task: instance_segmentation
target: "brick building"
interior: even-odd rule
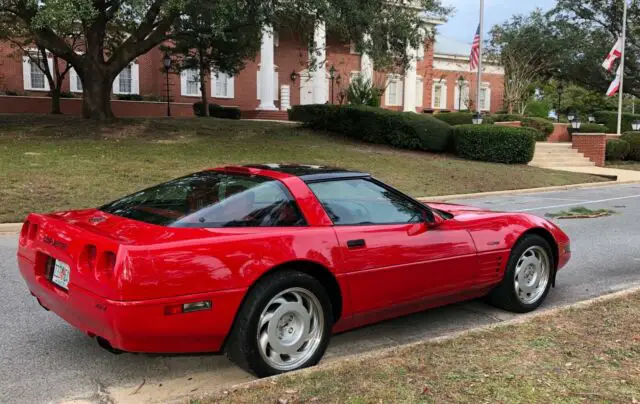
[[[426,109],[441,110],[469,109],[475,96],[476,73],[469,71],[468,62],[471,45],[436,36],[435,44],[428,41],[418,49],[408,49],[414,61],[403,76],[376,72],[370,57],[356,53],[354,45],[341,41],[320,23],[315,26],[314,36],[319,60],[326,61],[320,69],[308,72],[308,51],[301,40],[288,30],[272,33],[265,30],[260,51],[254,60],[247,63],[246,68],[235,77],[214,73],[207,84],[207,92],[210,102],[226,106],[238,106],[246,117],[281,117],[290,105],[318,103],[338,103],[340,90],[345,89],[354,75],[362,75],[387,88],[382,100],[382,106],[389,109],[421,112]],[[16,93],[29,96],[30,102],[15,99],[0,101],[0,112],[48,112],[39,110],[47,102],[35,102],[33,98],[46,96],[49,89],[43,74],[28,58],[21,55],[5,43],[0,43],[0,93]],[[138,58],[115,79],[113,87],[114,98],[121,94],[138,94],[151,99],[166,100],[166,77],[162,67],[163,52],[157,48]],[[184,71],[178,74],[172,73],[169,78],[169,89],[172,101],[177,105],[182,105],[184,114],[190,114],[190,105],[200,99],[200,88],[196,72]],[[501,109],[504,89],[502,67],[485,63],[481,101],[483,110],[494,111]],[[76,94],[76,100],[64,100],[63,113],[79,114],[82,83],[72,69],[61,89]],[[114,113],[129,115],[159,115],[164,113],[162,108],[147,109],[137,106],[120,107],[114,103]],[[335,72],[333,81],[328,76],[332,66]],[[434,26],[442,22],[430,21]]]

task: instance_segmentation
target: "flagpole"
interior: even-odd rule
[[[482,77],[483,63],[483,47],[484,25],[484,0],[480,0],[480,25],[479,40],[480,42],[478,52],[479,50],[478,61],[477,88],[476,109],[477,113],[481,113],[481,107],[480,103],[481,95]]]
[[[622,120],[623,104],[624,82],[624,75],[626,39],[627,15],[627,0],[623,0],[624,7],[623,8],[623,19],[622,38],[621,61],[620,69],[621,73],[620,76],[619,99],[618,115],[617,130],[617,134],[621,136],[622,128]]]

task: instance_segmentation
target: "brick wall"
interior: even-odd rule
[[[569,125],[561,123],[554,123],[554,130],[548,139],[548,142],[571,142],[571,136],[569,132]]]
[[[505,122],[496,122],[495,125],[510,127],[522,127],[522,123],[519,121],[507,121]]]
[[[51,99],[47,97],[19,96],[21,97],[7,96],[0,96],[0,112],[5,113],[27,113],[46,114],[51,112]],[[167,108],[166,103],[128,101],[112,100],[112,109],[115,115],[119,117],[162,117],[166,116]],[[61,99],[61,110],[63,114],[74,115],[80,116],[82,112],[82,99],[74,98],[76,99]],[[191,103],[172,103],[171,108],[172,116],[179,117],[190,117],[194,116]]]
[[[604,167],[605,163],[607,135],[603,134],[589,134],[585,133],[577,134],[578,133],[572,135],[573,148],[577,150],[592,161],[599,167]]]
[[[477,73],[466,71],[460,71],[458,72],[432,69],[432,80],[440,80],[447,85],[447,109],[453,111],[455,110],[456,97],[455,96],[458,78],[462,76],[469,83],[471,90],[470,92],[475,102],[475,97],[477,85]],[[481,81],[489,83],[491,90],[491,97],[490,112],[493,113],[500,111],[503,107],[504,95],[504,76],[499,74],[488,74],[484,73]],[[429,107],[431,107],[431,93],[432,83],[429,83]]]

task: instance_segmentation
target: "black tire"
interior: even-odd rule
[[[550,244],[543,238],[534,234],[529,234],[520,239],[513,248],[509,258],[504,276],[501,282],[487,297],[486,301],[495,306],[511,312],[520,313],[527,313],[536,310],[545,300],[550,290],[556,266],[553,253]],[[549,280],[543,294],[538,300],[530,304],[523,303],[517,296],[514,285],[516,265],[521,256],[529,249],[535,246],[541,247],[546,251],[549,261],[550,269]]]
[[[227,338],[224,350],[227,358],[244,370],[261,378],[275,375],[314,366],[321,360],[328,346],[334,321],[331,301],[324,287],[313,277],[305,273],[293,270],[282,270],[267,276],[254,285],[245,299],[238,312],[232,329]],[[302,288],[312,293],[319,301],[325,319],[324,324],[322,338],[313,355],[294,369],[283,371],[271,366],[265,361],[260,353],[258,345],[258,322],[265,307],[277,294],[292,288]]]

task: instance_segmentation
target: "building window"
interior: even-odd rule
[[[416,79],[416,106],[418,107],[422,107],[423,105],[424,91],[424,81],[422,77],[418,76]]]
[[[139,67],[137,63],[133,63],[124,68],[118,75],[114,81],[114,85],[113,92],[116,94],[139,94],[138,81],[139,71]]]
[[[71,68],[69,72],[70,86],[71,93],[72,92],[80,93],[84,91],[83,90],[82,81],[80,77],[75,70],[76,69]]]
[[[225,73],[217,72],[213,72],[211,81],[212,83],[212,96],[216,98],[234,98],[234,80],[233,76]]]
[[[466,81],[462,87],[462,93],[460,93],[460,87],[456,81],[455,96],[454,105],[454,109],[459,110],[465,110],[470,109],[469,85]]]
[[[437,81],[433,83],[432,96],[432,108],[440,110],[447,109],[447,88],[446,84],[442,81]]]
[[[402,106],[403,102],[403,83],[402,76],[398,75],[389,75],[388,79],[386,91],[386,106]]]
[[[199,71],[194,69],[189,69],[181,71],[181,96],[201,96],[199,75]]]
[[[23,86],[25,90],[44,91],[49,90],[49,83],[42,69],[44,67],[44,63],[48,63],[50,71],[53,69],[52,59],[47,58],[46,60],[43,59],[41,53],[37,51],[29,52],[29,56],[25,56],[23,60]]]
[[[481,88],[480,93],[480,109],[483,111],[489,111],[491,108],[491,91],[489,87],[485,85]]]

